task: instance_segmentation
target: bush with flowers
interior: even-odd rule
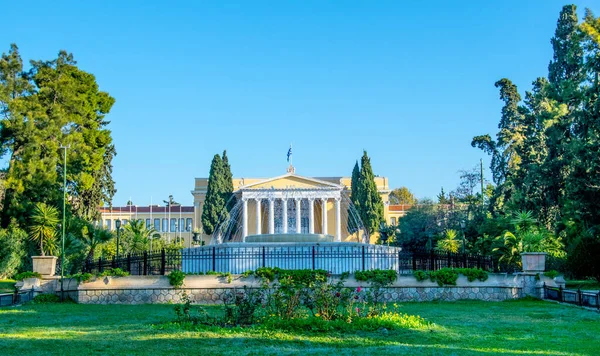
[[[351,330],[363,330],[370,331],[382,329],[399,329],[403,328],[420,329],[432,328],[432,324],[419,317],[400,313],[396,304],[390,308],[384,303],[377,303],[379,290],[391,283],[397,278],[386,272],[376,272],[369,276],[359,275],[357,280],[363,280],[370,284],[369,288],[344,286],[347,274],[334,279],[327,271],[301,270],[259,269],[253,273],[263,279],[262,288],[254,289],[232,290],[224,297],[224,311],[221,316],[209,316],[203,307],[192,308],[190,298],[184,298],[184,305],[175,306],[178,325],[209,326],[228,327],[233,326],[277,328],[287,330],[321,331],[336,330],[340,331]]]

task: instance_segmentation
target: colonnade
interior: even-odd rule
[[[307,198],[276,198],[270,197],[266,199],[268,206],[268,234],[275,234],[275,201],[280,199],[282,211],[282,229],[283,234],[289,233],[288,218],[288,203],[294,202],[296,207],[295,232],[301,233],[301,223],[302,219],[301,212],[302,200],[308,201],[309,234],[314,234],[314,215],[315,201],[320,200],[322,204],[322,230],[323,234],[328,234],[328,225],[327,204],[330,199],[334,200],[335,204],[336,227],[335,228],[335,241],[341,242],[341,198],[315,198],[311,197]],[[262,234],[262,211],[261,206],[263,198],[248,198],[242,197],[243,206],[242,211],[242,220],[243,242],[248,234],[248,200],[255,200],[256,211],[255,215],[256,221],[256,234]]]

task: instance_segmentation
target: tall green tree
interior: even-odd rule
[[[228,220],[228,210],[227,203],[231,196],[233,190],[230,167],[228,162],[224,162],[220,155],[216,154],[213,158],[211,165],[206,196],[202,213],[202,221],[204,232],[210,235],[214,233],[220,222]]]
[[[98,208],[102,202],[110,202],[115,191],[111,175],[111,162],[115,152],[106,117],[115,100],[107,93],[100,91],[93,75],[79,69],[72,55],[60,50],[56,59],[48,61],[31,61],[31,69],[25,73],[17,47],[13,45],[7,55],[3,53],[0,63],[0,109],[4,115],[0,118],[0,151],[8,162],[5,185],[6,189],[2,214],[2,225],[6,226],[12,217],[16,217],[21,224],[25,223],[24,218],[37,201],[56,206],[62,205],[63,151],[60,146],[68,146],[68,165],[67,186],[68,202],[74,214],[87,219],[99,218]]]
[[[359,186],[360,170],[358,161],[356,161],[352,173],[351,177],[350,198],[352,205],[348,207],[348,232],[351,234],[355,233],[359,230],[358,221],[356,221],[356,214],[359,210],[359,203],[358,199],[359,195],[358,190],[359,190]]]
[[[384,219],[384,207],[382,199],[377,189],[374,177],[375,178],[367,152],[365,150],[361,159],[361,167],[358,182],[357,198],[359,214],[364,225],[370,235],[377,232],[380,224]]]

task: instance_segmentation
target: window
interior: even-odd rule
[[[123,219],[122,221],[122,225],[123,227],[127,225],[128,224],[128,220],[127,219]]]
[[[111,220],[109,219],[107,219],[106,222],[106,229],[110,231],[112,228],[111,224]]]
[[[396,225],[396,221],[397,222],[395,217],[392,217],[391,220],[391,225]]]
[[[150,229],[151,225],[151,221],[150,219],[146,219],[146,228],[149,229]]]
[[[175,218],[171,218],[170,225],[170,232],[176,232],[177,219]]]
[[[181,232],[185,231],[185,220],[184,218],[180,218],[179,220],[178,227],[178,231]]]
[[[162,220],[162,228],[161,232],[168,232],[168,219],[164,218]]]
[[[160,232],[160,219],[156,218],[154,220],[154,229],[158,232]]]
[[[187,218],[186,221],[186,225],[185,223],[186,229],[187,232],[192,231],[193,227],[193,225],[192,218]]]

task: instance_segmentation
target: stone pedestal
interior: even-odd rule
[[[33,268],[33,272],[41,273],[42,278],[46,278],[53,277],[56,272],[56,268],[57,256],[32,256]]]
[[[521,253],[523,272],[545,272],[545,263],[546,253],[536,252],[529,252],[525,253]]]

